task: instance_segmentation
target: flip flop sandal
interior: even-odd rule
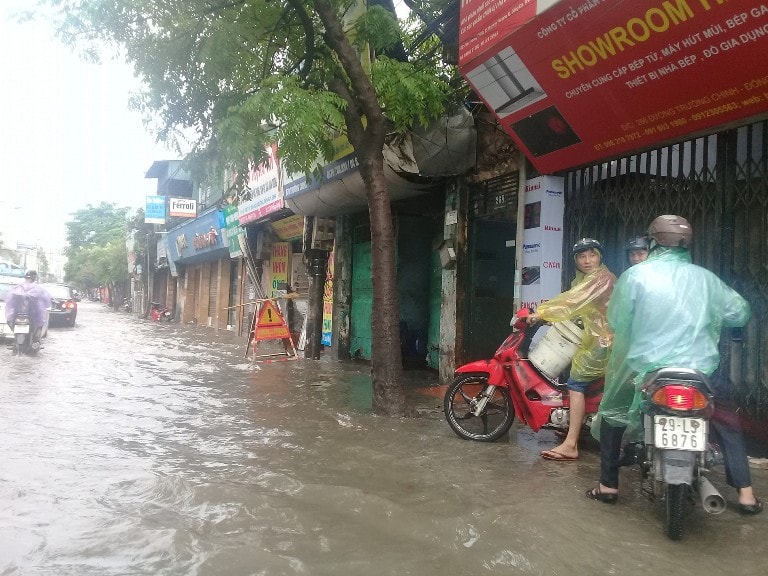
[[[586,497],[589,499],[594,500],[608,504],[616,504],[618,497],[618,493],[602,493],[599,486],[597,487],[586,491]]]
[[[567,462],[576,461],[579,459],[578,456],[574,457],[567,456],[560,453],[555,452],[551,450],[547,450],[540,453],[541,457],[546,460],[555,461]]]

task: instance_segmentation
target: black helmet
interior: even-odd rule
[[[27,270],[24,276],[26,280],[27,279],[36,280],[37,278],[37,272],[34,270]]]
[[[648,230],[648,236],[660,246],[669,247],[674,247],[689,248],[693,235],[692,228],[687,220],[681,216],[671,215],[661,215],[652,221]]]
[[[625,247],[625,252],[629,252],[633,250],[649,250],[649,240],[647,234],[643,234],[634,237],[628,241]]]
[[[582,238],[575,243],[572,249],[572,254],[574,258],[578,254],[587,250],[592,249],[598,251],[602,260],[604,250],[600,242],[594,239],[590,238]]]

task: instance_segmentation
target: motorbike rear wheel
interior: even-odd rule
[[[17,334],[14,336],[13,353],[15,355],[20,355],[24,352],[26,338],[26,334]]]
[[[444,399],[444,413],[448,423],[454,432],[462,439],[484,442],[493,442],[507,434],[514,421],[515,415],[514,409],[508,389],[503,387],[496,387],[491,398],[486,405],[480,416],[475,416],[472,412],[477,400],[485,393],[488,386],[487,376],[483,374],[462,374],[457,377],[446,391]]]
[[[685,484],[667,484],[665,498],[665,531],[669,539],[674,540],[680,540],[683,535],[683,520],[684,510],[688,486]]]

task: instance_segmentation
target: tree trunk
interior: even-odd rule
[[[371,318],[372,342],[373,411],[377,414],[404,417],[406,410],[399,328],[399,308],[395,262],[395,237],[391,215],[389,194],[385,183],[383,150],[385,131],[385,120],[373,86],[361,63],[359,55],[351,45],[333,4],[328,0],[313,0],[314,8],[326,28],[325,39],[337,57],[348,79],[338,78],[331,82],[331,88],[348,103],[345,115],[348,138],[354,149],[360,164],[360,172],[364,182],[369,206],[372,250],[373,313]]]
[[[402,359],[399,324],[399,305],[395,259],[396,239],[391,215],[389,194],[384,181],[383,153],[370,152],[368,158],[359,158],[361,174],[365,183],[369,207],[371,235],[373,301],[372,328],[372,358],[373,408],[375,413],[393,416],[404,416],[406,408],[402,369]]]

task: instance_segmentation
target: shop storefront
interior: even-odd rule
[[[168,253],[173,265],[178,271],[177,308],[177,316],[182,323],[194,323],[213,327],[217,329],[227,329],[229,317],[231,273],[232,268],[223,211],[217,209],[213,209],[184,224],[169,231],[167,235]]]

